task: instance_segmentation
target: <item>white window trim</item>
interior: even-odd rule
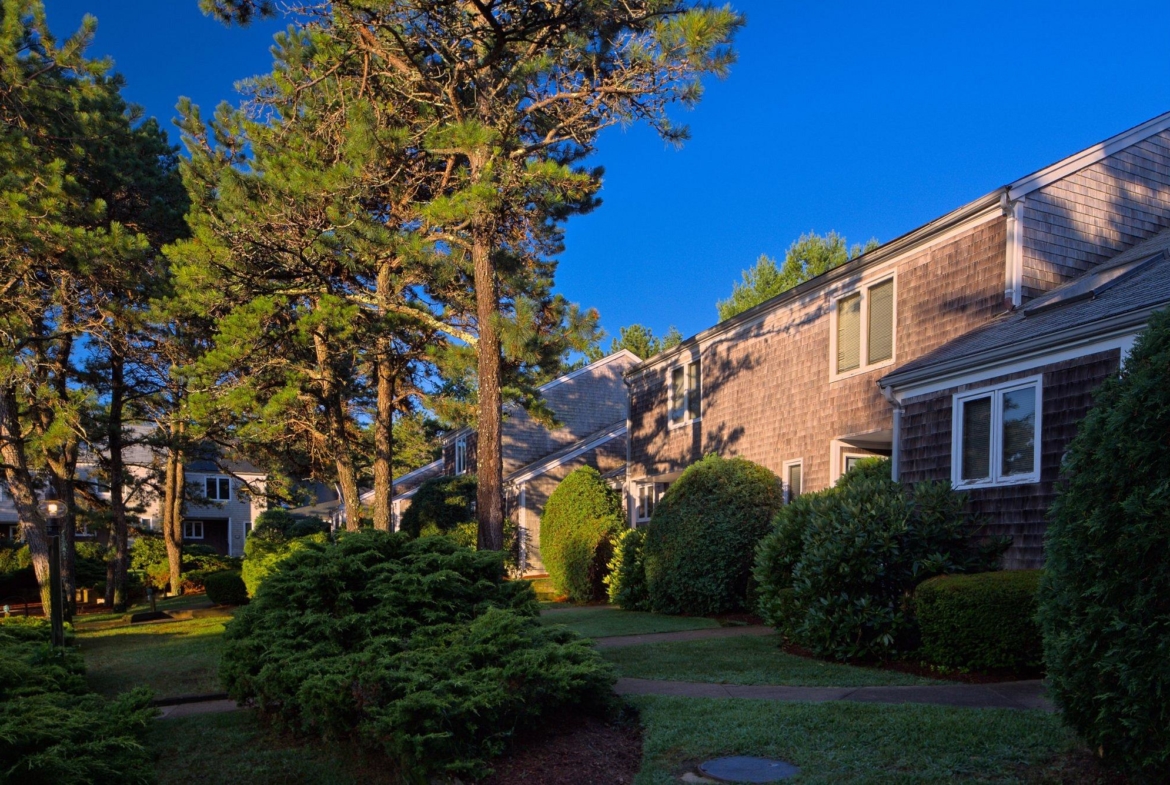
[[[956,393],[952,396],[952,435],[951,474],[952,486],[956,489],[965,489],[1012,486],[1039,483],[1041,474],[1041,465],[1043,425],[1043,374]],[[1004,393],[1030,387],[1035,388],[1036,406],[1033,471],[1027,474],[1002,477],[1002,414],[1000,402]],[[966,401],[990,396],[992,400],[992,413],[990,454],[990,477],[985,479],[962,480],[962,461],[961,404]]]
[[[467,462],[466,458],[467,442],[466,437],[462,437],[456,440],[454,447],[454,466],[456,475],[461,475],[467,472]]]
[[[803,466],[803,459],[795,459],[783,463],[782,468],[782,488],[784,503],[789,504],[792,500],[789,479],[790,475],[789,471],[791,467],[797,466],[801,466],[801,486],[798,490],[798,494],[803,494],[803,481],[804,477]]]
[[[205,522],[201,520],[183,520],[183,534],[182,539],[200,540],[205,539]],[[194,524],[199,524],[199,535],[194,534]],[[191,530],[192,534],[188,535],[188,526],[191,526]]]
[[[898,301],[899,287],[897,269],[887,274],[876,275],[860,281],[853,287],[834,295],[830,304],[829,333],[829,358],[830,382],[834,382],[893,365],[897,362],[898,326]],[[894,290],[892,316],[893,323],[891,349],[891,357],[887,360],[871,364],[867,364],[869,336],[868,326],[869,308],[869,290],[887,281],[893,281]],[[838,337],[837,318],[838,302],[855,294],[861,294],[859,367],[845,372],[837,372],[838,357],[837,352]]]
[[[224,475],[206,475],[203,480],[204,494],[208,501],[217,502],[228,502],[232,501],[232,485],[231,478]],[[227,480],[228,494],[227,498],[218,498],[219,485],[221,480]],[[206,492],[208,480],[215,480],[217,497],[208,496]]]
[[[641,503],[642,495],[642,491],[648,488],[653,496],[655,483],[640,481],[635,483],[635,487],[633,497],[634,504],[633,517],[635,524],[644,523],[650,521],[651,515],[641,515],[643,505]]]
[[[668,429],[680,428],[700,422],[702,418],[703,398],[703,377],[702,364],[698,355],[690,355],[678,359],[681,361],[667,368],[665,379],[667,390],[667,419]],[[683,392],[684,400],[682,405],[683,417],[677,421],[672,421],[671,414],[675,409],[674,391],[672,381],[674,371],[679,368],[683,369],[684,379],[684,386],[687,382],[687,374],[690,367],[695,364],[699,366],[698,371],[697,390],[699,398],[699,415],[692,417],[690,413],[690,402],[689,397],[692,393],[691,389],[685,387]]]

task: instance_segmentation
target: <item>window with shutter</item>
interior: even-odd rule
[[[860,328],[861,294],[856,294],[839,300],[837,307],[837,372],[841,373],[857,369],[860,365],[860,352],[861,332]]]
[[[868,363],[873,364],[891,359],[893,355],[894,313],[894,281],[890,279],[870,288],[868,292],[868,340],[867,355]]]
[[[701,362],[696,361],[672,368],[668,374],[668,414],[670,426],[679,425],[698,420],[701,415]]]
[[[1039,469],[1041,376],[1022,381],[1015,381],[954,396],[953,445],[953,462],[952,480],[955,486],[1003,485],[1036,482],[1041,478]]]

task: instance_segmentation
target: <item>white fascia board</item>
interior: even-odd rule
[[[556,386],[604,366],[617,359],[622,358],[629,358],[635,363],[642,362],[640,358],[628,349],[623,349],[599,359],[590,364],[550,381],[537,388],[538,391],[543,392]]]
[[[1105,337],[1098,334],[1077,342],[1061,342],[1062,349],[1054,352],[1052,347],[1040,348],[1028,353],[1023,353],[978,365],[969,364],[961,370],[933,376],[919,384],[902,387],[894,386],[897,400],[903,403],[918,397],[999,377],[1006,376],[1112,349],[1118,349],[1125,355],[1144,326],[1132,327]]]
[[[1014,201],[1030,193],[1053,183],[1077,171],[1100,161],[1124,149],[1170,128],[1170,112],[1166,112],[1141,124],[1114,136],[1094,146],[1090,147],[1016,181],[1008,186],[1009,199]]]
[[[393,480],[393,485],[408,481],[418,475],[441,467],[443,460],[441,458],[424,466],[409,472]],[[359,495],[359,502],[364,504],[373,499],[374,495],[374,490],[369,490]],[[394,499],[403,498],[403,495],[393,497]]]

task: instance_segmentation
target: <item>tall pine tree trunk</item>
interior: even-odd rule
[[[499,308],[497,279],[492,259],[491,232],[481,228],[472,230],[472,255],[478,326],[478,424],[476,458],[478,484],[477,491],[478,547],[484,550],[503,550],[503,492],[501,424],[502,420],[501,375],[501,353],[496,321]]]
[[[321,400],[323,404],[330,450],[333,455],[345,513],[347,531],[357,531],[360,527],[361,516],[356,467],[353,460],[344,402],[333,362],[333,356],[323,329],[319,327],[313,331],[314,348],[320,382]]]
[[[38,582],[42,604],[47,618],[51,609],[51,596],[49,580],[50,571],[45,522],[38,509],[32,476],[28,466],[15,391],[11,386],[0,390],[0,460],[4,465],[5,480],[15,505],[20,525],[21,538],[27,543],[33,568]]]
[[[182,593],[182,508],[185,477],[182,459],[181,442],[185,428],[182,423],[173,423],[171,433],[171,443],[168,447],[164,479],[164,495],[162,507],[162,526],[169,567],[169,577],[171,593],[177,595]]]
[[[129,562],[128,533],[124,495],[123,423],[125,396],[124,359],[118,350],[111,352],[111,395],[107,437],[109,456],[110,486],[110,506],[113,523],[114,568],[113,573],[113,608],[117,611],[124,610],[128,603],[127,588],[127,578]]]
[[[378,351],[376,355],[376,407],[374,427],[375,446],[374,465],[374,497],[373,524],[375,529],[391,531],[393,527],[391,506],[393,495],[393,421],[395,386],[391,355],[392,347],[389,337],[379,336],[378,341]],[[377,295],[380,315],[385,321],[388,311],[391,283],[391,268],[388,260],[383,260],[380,265],[377,278]],[[383,323],[382,330],[388,329]]]
[[[64,503],[66,512],[61,525],[60,548],[63,607],[63,616],[66,621],[71,621],[76,609],[76,528],[77,515],[75,486],[72,480],[56,478],[54,482],[57,498]],[[71,478],[75,475],[76,461],[76,445],[70,451],[67,461],[67,476]]]

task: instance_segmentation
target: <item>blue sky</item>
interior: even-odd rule
[[[801,232],[837,230],[853,241],[890,240],[988,191],[1170,109],[1170,53],[1163,41],[1170,24],[1170,4],[1115,2],[950,3],[794,2],[739,0],[732,5],[749,16],[738,42],[740,58],[727,81],[712,82],[699,109],[685,115],[694,137],[682,150],[668,149],[645,128],[606,131],[595,162],[607,168],[601,208],[570,223],[557,286],[571,300],[599,310],[607,331],[638,321],[660,333],[673,323],[687,336],[715,323],[715,304],[761,252],[778,257]],[[90,54],[111,56],[127,82],[126,95],[169,126],[179,95],[189,96],[207,112],[222,100],[234,100],[234,81],[269,70],[271,37],[283,22],[229,29],[199,14],[196,0],[47,0],[50,22],[58,37],[73,31],[86,11],[99,18],[99,30]]]

